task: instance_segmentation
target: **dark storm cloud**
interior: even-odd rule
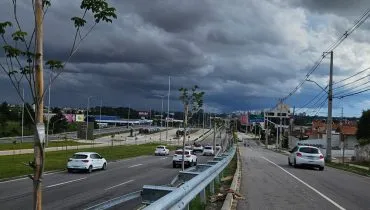
[[[331,13],[340,14],[344,7],[356,8],[344,2],[339,6],[331,7],[318,1],[303,1],[237,0],[233,1],[189,0],[185,1],[165,0],[111,0],[112,5],[117,9],[118,18],[111,24],[100,23],[83,43],[53,87],[53,103],[70,106],[85,106],[88,94],[103,97],[104,104],[120,106],[130,104],[146,110],[149,106],[160,106],[160,99],[155,95],[168,93],[168,75],[171,75],[171,109],[180,107],[178,100],[178,88],[199,85],[206,93],[206,103],[214,110],[252,109],[272,105],[277,97],[281,97],[294,87],[307,71],[314,59],[321,54],[316,45],[320,43],[315,38],[317,31],[311,31],[311,22],[307,20],[311,12],[313,15]],[[75,30],[70,18],[82,13],[78,8],[78,0],[53,1],[45,20],[45,58],[65,60],[71,47]],[[20,18],[26,30],[32,31],[32,10],[28,1],[23,0],[20,6]],[[2,1],[0,5],[0,21],[11,18],[10,3]],[[343,28],[340,20],[330,22],[338,32]],[[318,78],[325,75],[321,70],[317,72]],[[344,74],[344,70],[338,69],[337,73]],[[2,79],[0,87],[7,85]],[[91,24],[92,17],[88,17],[88,24]],[[361,37],[366,42],[365,32]],[[306,8],[306,12],[298,8]]]

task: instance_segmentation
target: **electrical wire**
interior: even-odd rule
[[[356,74],[350,76],[337,82],[335,82],[334,81],[333,86],[337,84],[347,80],[356,76],[366,71],[370,70],[370,67],[367,68],[361,71],[356,73]],[[337,86],[336,88],[338,88]]]
[[[304,80],[299,83],[289,94],[282,99],[282,102],[286,100],[291,96],[298,91],[313,72],[319,67],[323,60],[330,52],[334,50],[351,34],[367,20],[370,14],[370,9],[367,9],[363,15],[355,22],[353,26],[346,31],[345,32],[339,39],[327,48],[324,52],[321,57],[314,65],[306,75]]]
[[[363,93],[369,91],[370,91],[370,86],[368,86],[364,88],[355,92],[344,94],[346,95],[341,95],[334,97],[337,98],[341,99],[343,98],[351,96],[361,94],[359,93]]]
[[[368,85],[369,83],[369,81],[366,81],[366,82],[356,86],[357,87],[350,88],[352,89],[347,89],[340,91],[333,95],[335,96],[343,94],[347,92],[350,92],[357,89],[362,86]]]

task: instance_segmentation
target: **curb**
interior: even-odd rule
[[[239,149],[238,147],[236,152],[237,156],[237,167],[234,175],[233,180],[230,186],[230,189],[235,192],[238,192],[240,188],[241,178],[241,161]],[[235,209],[237,205],[237,200],[233,198],[233,193],[229,192],[226,197],[222,206],[221,210],[228,210]]]

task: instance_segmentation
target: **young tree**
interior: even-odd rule
[[[184,156],[185,150],[186,133],[188,126],[188,120],[192,118],[192,116],[196,113],[202,108],[203,104],[203,102],[204,92],[199,92],[198,90],[198,86],[195,85],[190,91],[186,88],[181,88],[179,89],[180,93],[180,97],[179,98],[183,104],[184,106],[184,132],[182,146],[183,146],[182,161],[182,170],[184,170]]]
[[[3,43],[3,48],[5,56],[5,62],[0,64],[0,68],[8,77],[20,98],[24,101],[21,91],[23,84],[26,83],[32,98],[32,101],[35,105],[35,115],[31,115],[31,111],[27,107],[26,112],[32,120],[35,129],[34,148],[34,160],[29,162],[29,166],[33,168],[34,172],[33,176],[29,176],[33,181],[34,192],[33,201],[33,209],[42,209],[42,196],[41,183],[44,166],[45,127],[43,121],[44,96],[47,88],[44,88],[43,77],[44,62],[43,41],[44,34],[43,29],[43,22],[48,9],[51,5],[50,0],[30,0],[35,15],[29,19],[34,20],[34,29],[29,37],[27,32],[22,30],[21,23],[17,15],[17,0],[12,0],[13,6],[12,10],[14,14],[14,24],[10,21],[0,22],[0,36]],[[81,0],[80,6],[82,15],[73,17],[72,16],[71,20],[75,27],[73,43],[66,61],[64,62],[56,60],[49,60],[44,63],[48,69],[56,73],[51,80],[51,84],[55,81],[71,58],[77,51],[81,44],[97,25],[101,22],[112,22],[112,18],[116,18],[115,8],[109,6],[105,0]],[[87,29],[83,30],[88,23],[87,16],[88,12],[92,14],[93,19]]]
[[[366,111],[363,111],[362,115],[358,123],[358,129],[357,131],[356,136],[359,141],[360,145],[365,145],[370,143],[370,109]]]

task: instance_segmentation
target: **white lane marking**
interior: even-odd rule
[[[21,178],[13,179],[5,181],[0,181],[0,184],[8,183],[22,180],[29,179],[29,177],[25,177]],[[46,173],[42,175],[45,176],[56,174],[62,173],[65,171],[55,171],[57,172]]]
[[[74,179],[76,180],[71,180],[69,181],[56,184],[47,186],[44,188],[49,188],[58,186],[63,185],[74,182],[86,179],[88,177],[82,177],[84,178]]]
[[[166,157],[162,157],[164,158],[160,158],[160,160],[163,160],[168,158]]]
[[[117,185],[115,185],[111,187],[105,189],[105,190],[109,190],[117,187],[122,185],[127,184],[134,181],[135,180],[130,180],[125,182],[124,182]]]
[[[130,166],[127,168],[131,168],[143,165],[144,164],[138,164]]]
[[[305,182],[297,177],[280,166],[266,158],[262,156],[262,158],[269,162],[270,163],[281,169],[281,170],[285,172],[294,178],[298,181],[300,182],[315,192],[328,201],[338,208],[342,210],[346,210],[346,209],[338,204],[322,193],[320,192],[316,189]]]

